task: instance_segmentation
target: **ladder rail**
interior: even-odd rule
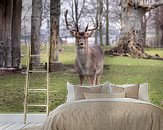
[[[49,43],[47,43],[47,48],[46,48],[48,52],[47,53],[47,62],[46,66],[47,72],[47,105],[46,112],[48,116],[49,114],[49,55],[50,49],[49,51],[50,47]]]
[[[29,43],[27,46],[27,53],[26,64],[27,68],[26,79],[25,90],[24,105],[24,124],[26,124],[27,120],[28,107],[46,107],[46,114],[49,115],[49,54],[50,50],[49,52],[50,47],[48,42],[46,45],[47,58],[46,61],[47,62],[46,67],[47,70],[31,70],[34,68],[30,69],[30,61],[32,57],[36,56],[36,55],[31,55],[31,47]],[[37,73],[46,73],[46,89],[40,89],[34,88],[36,89],[29,88],[29,74],[30,72]],[[35,93],[42,92],[46,92],[46,104],[29,104],[28,101],[28,94],[29,92],[33,92]],[[38,56],[40,55],[37,55],[37,57]],[[41,55],[40,56],[41,58]]]
[[[30,58],[30,53],[29,48],[30,50],[29,44],[28,42],[27,48],[27,52],[26,56],[27,54],[26,63],[27,68],[26,81],[25,90],[25,94],[24,107],[24,122],[26,125],[27,113],[28,110],[27,109],[27,98],[28,94],[29,80],[29,72],[28,74],[29,70],[29,64],[30,60],[29,62]]]

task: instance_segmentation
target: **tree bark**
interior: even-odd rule
[[[109,45],[109,0],[106,0],[106,45]]]
[[[6,1],[0,1],[0,41],[3,41],[4,43],[4,39],[6,38],[4,38],[5,34],[5,11],[6,7],[5,9],[6,5]]]
[[[21,58],[21,41],[20,43],[21,37],[21,16],[22,4],[22,0],[14,0],[13,7],[13,13],[12,28],[12,58],[13,62],[12,60],[12,65],[14,68],[18,68],[20,66]]]
[[[4,51],[5,48],[4,45],[5,47],[4,43],[5,37],[4,39],[5,33],[5,11],[6,1],[0,1],[0,67],[3,67],[4,65],[4,60],[5,56],[4,58],[5,49]]]
[[[117,46],[118,47],[113,48],[109,53],[115,54],[116,52],[116,55],[124,55],[128,54],[132,56],[133,57],[145,57],[144,52],[143,46],[145,41],[144,40],[142,21],[143,17],[147,11],[140,7],[138,7],[138,3],[132,3],[132,1],[130,0],[123,0],[121,1],[122,13],[121,17],[122,19],[122,23],[121,32]]]
[[[4,1],[0,1],[0,32],[1,52],[3,52],[3,55],[1,55],[0,62],[0,67],[19,67],[20,63],[20,36],[21,18],[21,9],[22,0],[2,0]]]
[[[40,53],[40,33],[41,23],[42,19],[41,21],[42,15],[42,0],[32,0],[32,9],[31,24],[31,54],[34,55],[39,55]],[[34,65],[36,65],[40,63],[40,57],[38,56],[34,57],[32,57],[31,59],[31,63],[32,67]]]
[[[159,8],[157,8],[154,10],[155,12],[154,16],[155,14],[155,34],[156,44],[155,42],[154,47],[157,47],[157,49],[160,45],[159,46],[160,42],[160,36],[159,23],[159,17],[158,19],[159,13]]]
[[[119,55],[126,56],[130,55],[133,57],[137,58],[156,59],[162,60],[163,58],[152,56],[148,54],[145,53],[144,50],[143,46],[145,41],[144,38],[145,36],[143,30],[142,20],[144,15],[145,15],[146,11],[149,11],[149,9],[154,9],[152,8],[143,3],[140,3],[143,1],[137,1],[137,2],[130,0],[123,0],[121,1],[122,11],[122,27],[121,34],[119,38],[117,46],[110,50],[111,51],[105,52],[108,54],[115,55]],[[151,7],[155,7],[157,6],[153,6]],[[158,7],[158,4],[154,4],[157,5]],[[144,1],[142,2],[147,2],[145,1]]]
[[[99,26],[95,31],[95,44],[98,44],[98,34],[99,28],[98,30]],[[98,23],[97,18],[98,20],[98,12],[96,12],[96,22],[95,20],[96,24],[95,22],[96,26]]]
[[[98,4],[98,16],[100,20],[99,23],[99,27],[100,41],[100,45],[103,46],[103,30],[102,26],[103,28],[102,24],[103,10],[103,0],[97,0]]]
[[[12,23],[13,7],[13,0],[6,0],[6,7],[5,5],[6,9],[5,15],[6,19],[5,32],[5,41],[4,39],[5,45],[5,67],[12,67],[12,52],[11,37]]]
[[[99,25],[100,23],[99,27],[100,39],[100,45],[103,46],[103,34],[102,21],[100,21]]]
[[[157,42],[156,47],[160,47],[159,48],[163,47],[163,21],[162,23],[163,19],[163,6],[161,6],[157,8],[156,11],[156,15],[155,13],[156,17],[155,21],[156,27],[156,36]]]
[[[59,26],[60,10],[60,0],[51,0],[50,7],[50,63],[54,63],[56,61],[57,53],[58,53],[56,49],[57,49],[57,47],[59,40]]]
[[[145,47],[146,45],[146,31],[147,19],[145,14],[142,19],[142,24],[141,22],[142,28],[142,46]]]

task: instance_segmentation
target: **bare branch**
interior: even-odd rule
[[[149,2],[148,4],[147,0],[145,4],[145,2],[143,3],[139,3],[138,6],[139,7],[143,8],[147,11],[149,11],[158,7],[162,5],[163,5],[163,0],[159,0],[159,2],[157,2],[153,3],[153,4]]]
[[[83,11],[85,4],[85,0],[83,0],[83,4],[79,14],[78,16],[78,20],[79,20]]]
[[[163,1],[162,0],[159,2],[157,2],[152,5],[151,5],[150,9],[153,9],[158,7],[159,6],[163,5]]]
[[[69,23],[68,24],[67,18],[68,10],[66,10],[64,15],[65,17],[66,26],[68,30],[73,31],[77,31],[79,29],[75,30],[77,29],[70,29],[70,25],[72,28],[73,25]]]
[[[98,20],[96,21],[96,26],[93,28],[92,29],[88,29],[88,27],[87,27],[87,31],[93,31],[96,30],[98,28],[98,24],[100,24],[98,23]],[[100,21],[101,21],[101,20]],[[88,26],[88,25],[87,25]]]

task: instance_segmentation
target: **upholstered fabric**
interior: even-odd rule
[[[145,84],[140,84],[138,98],[140,100],[147,101],[148,102],[149,101],[148,90],[148,83],[143,83]]]
[[[66,103],[72,102],[78,99],[75,98],[75,87],[80,87],[85,89],[86,87],[86,89],[89,88],[94,87],[92,88],[99,87],[100,85],[101,89],[101,93],[112,93],[110,92],[111,90],[111,89],[109,85],[109,83],[102,84],[98,85],[90,86],[85,86],[73,85],[68,82],[67,83],[67,91],[68,93]],[[76,97],[78,97],[77,94]]]
[[[125,93],[116,93],[112,94],[98,93],[84,93],[84,97],[87,99],[96,98],[125,98]]]
[[[69,103],[63,104],[53,111],[50,114],[47,118],[43,126],[42,130],[162,130],[163,126],[163,111],[162,109],[151,104],[140,100],[125,98],[101,98],[99,99],[88,99],[80,100]]]
[[[139,84],[134,84],[129,86],[125,86],[125,87],[112,84],[110,84],[112,89],[112,92],[115,93],[125,93],[126,94],[125,97],[128,98],[133,98],[138,99],[139,89]]]
[[[74,101],[75,101],[74,87],[74,85],[73,85],[68,82],[67,83],[67,94],[68,92],[67,97],[66,103],[68,103]]]
[[[85,99],[84,94],[85,93],[101,93],[102,91],[102,86],[88,87],[90,88],[86,87],[76,86],[74,88],[75,96],[75,100],[80,100]]]

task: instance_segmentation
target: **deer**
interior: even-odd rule
[[[103,71],[104,57],[104,53],[102,49],[99,45],[95,44],[90,45],[88,42],[88,38],[92,36],[93,32],[98,28],[98,21],[95,27],[91,29],[88,28],[88,23],[85,29],[85,31],[79,31],[79,27],[75,25],[76,26],[74,26],[68,22],[67,17],[68,11],[67,9],[64,15],[65,15],[65,20],[66,26],[72,36],[75,37],[76,55],[75,65],[76,71],[78,74],[80,82],[78,83],[83,86],[83,82],[86,77],[87,80],[89,85],[95,85],[100,84],[100,79]],[[72,27],[74,28],[69,28]]]

